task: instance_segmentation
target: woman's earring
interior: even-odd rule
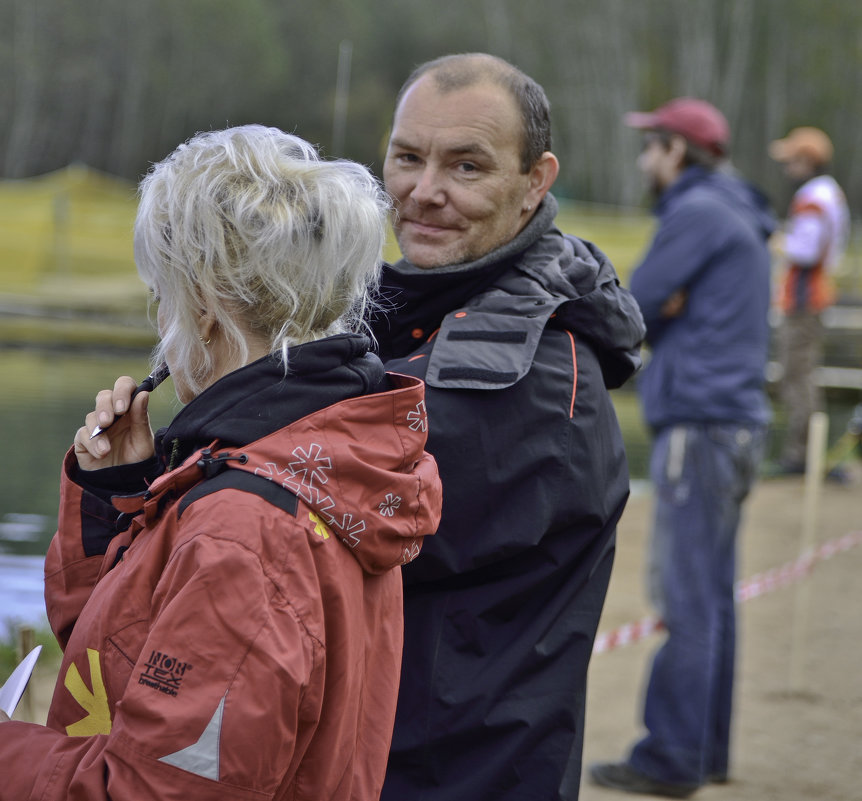
[[[202,336],[198,336],[203,345],[206,346],[210,345],[211,341],[211,338],[204,340]]]

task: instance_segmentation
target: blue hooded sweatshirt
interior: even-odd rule
[[[642,310],[651,356],[640,378],[639,387],[645,419],[655,429],[679,423],[735,422],[760,425],[770,420],[770,408],[763,388],[769,343],[770,261],[767,240],[777,224],[762,194],[736,176],[695,166],[687,168],[662,195],[655,210],[659,221],[657,233],[643,261],[631,276],[631,290]],[[663,304],[680,289],[687,295],[682,313],[671,319],[662,315]]]

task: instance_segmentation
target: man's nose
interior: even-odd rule
[[[445,205],[445,187],[439,170],[430,165],[425,165],[421,171],[411,192],[411,197],[418,205]]]

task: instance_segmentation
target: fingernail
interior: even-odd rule
[[[126,410],[125,402],[121,400],[118,400],[115,405],[115,413],[119,415],[123,414]]]
[[[96,449],[99,454],[103,455],[107,453],[109,448],[108,443],[103,440],[97,440],[96,445]]]
[[[100,427],[105,427],[110,424],[112,420],[112,416],[107,412],[101,412],[98,418]]]

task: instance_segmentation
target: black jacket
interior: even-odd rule
[[[385,271],[382,292],[387,314],[372,325],[388,370],[424,377],[429,421],[428,450],[436,457],[443,482],[443,517],[438,532],[415,563],[405,568],[405,646],[398,714],[383,800],[550,799],[567,797],[577,789],[586,670],[612,563],[615,527],[628,495],[628,476],[622,439],[607,388],[621,385],[637,368],[644,328],[636,303],[620,285],[608,260],[590,244],[562,234],[552,225],[557,203],[549,195],[529,225],[511,243],[470,266],[422,271],[403,261]]]

